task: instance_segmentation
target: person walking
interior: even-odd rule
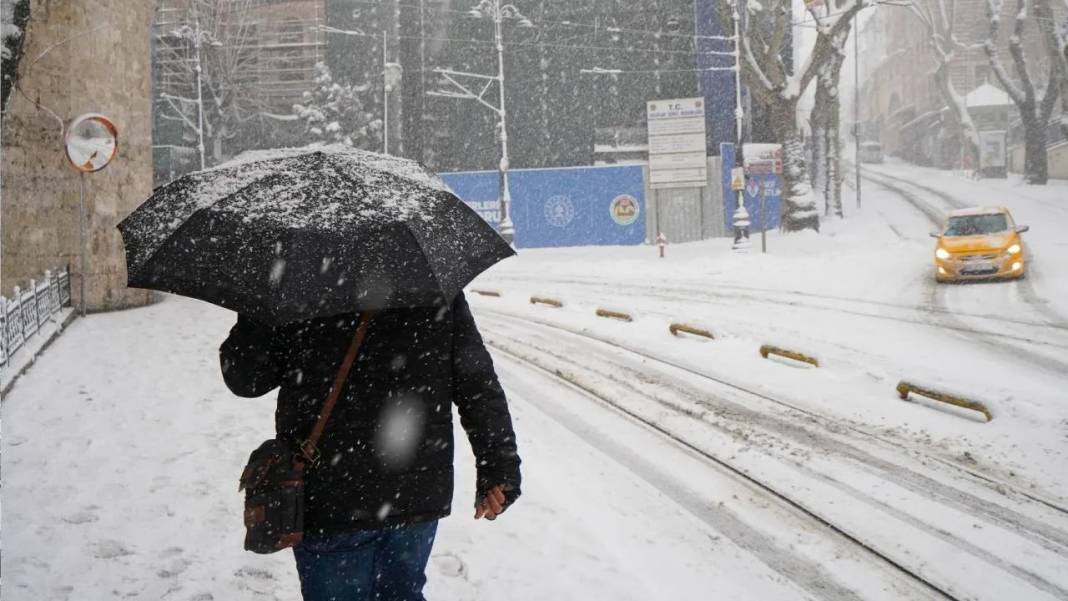
[[[235,394],[254,398],[277,388],[276,435],[253,451],[241,475],[239,489],[245,493],[245,549],[259,554],[293,547],[306,601],[419,601],[438,520],[450,513],[453,489],[453,403],[478,461],[475,518],[496,519],[520,494],[520,461],[506,400],[462,291],[476,276],[516,251],[432,172],[410,160],[337,145],[249,152],[221,166],[186,175],[162,187],[118,225],[125,249],[128,285],[196,298],[236,312],[239,318],[219,351],[224,379]]]
[[[506,398],[462,292],[449,306],[385,310],[374,315],[319,447],[322,459],[306,473],[304,540],[293,549],[305,601],[423,601],[424,573],[435,537],[438,520],[450,514],[453,489],[453,430],[451,406],[455,404],[475,455],[477,467],[475,518],[495,519],[520,496],[520,461]],[[352,313],[270,327],[241,314],[219,352],[224,381],[237,396],[258,397],[280,386],[276,414],[277,439],[298,445],[311,430],[358,323],[360,315]]]

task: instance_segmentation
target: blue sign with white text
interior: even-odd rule
[[[750,217],[750,233],[761,231],[764,223],[768,231],[780,227],[782,204],[782,188],[781,177],[777,175],[747,175],[745,189],[743,195],[745,207]],[[731,170],[735,165],[734,144],[725,143],[720,145],[723,162],[722,177],[724,196],[725,221],[728,231],[733,231],[733,215],[737,205],[737,193],[731,190]],[[761,189],[763,185],[763,211],[761,211]]]
[[[512,199],[511,215],[515,228],[515,243],[518,248],[554,247],[596,245],[637,245],[645,241],[645,219],[644,184],[641,166],[608,166],[604,167],[514,170],[509,172],[509,186]],[[453,191],[495,228],[499,226],[498,187],[498,172],[442,173],[442,178]]]

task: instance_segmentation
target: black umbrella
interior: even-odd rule
[[[125,243],[129,286],[170,292],[204,300],[274,324],[369,309],[436,305],[448,302],[479,273],[515,252],[489,225],[447,189],[440,180],[415,162],[342,147],[258,152],[213,169],[187,175],[161,188],[119,225]]]

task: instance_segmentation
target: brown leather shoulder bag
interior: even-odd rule
[[[246,491],[244,521],[246,529],[244,548],[255,553],[267,554],[298,545],[303,539],[304,515],[304,484],[306,470],[318,464],[320,457],[318,444],[366,335],[373,312],[364,312],[360,317],[359,325],[311,432],[297,450],[289,442],[274,438],[265,441],[251,454],[240,478],[239,491]]]

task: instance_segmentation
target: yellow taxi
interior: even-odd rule
[[[1020,234],[1029,230],[1028,226],[1017,226],[1007,209],[999,207],[977,207],[958,210],[949,213],[941,231],[930,234],[938,240],[935,251],[936,281],[943,282],[1006,278],[1022,278],[1025,274],[1025,256],[1023,243]]]

